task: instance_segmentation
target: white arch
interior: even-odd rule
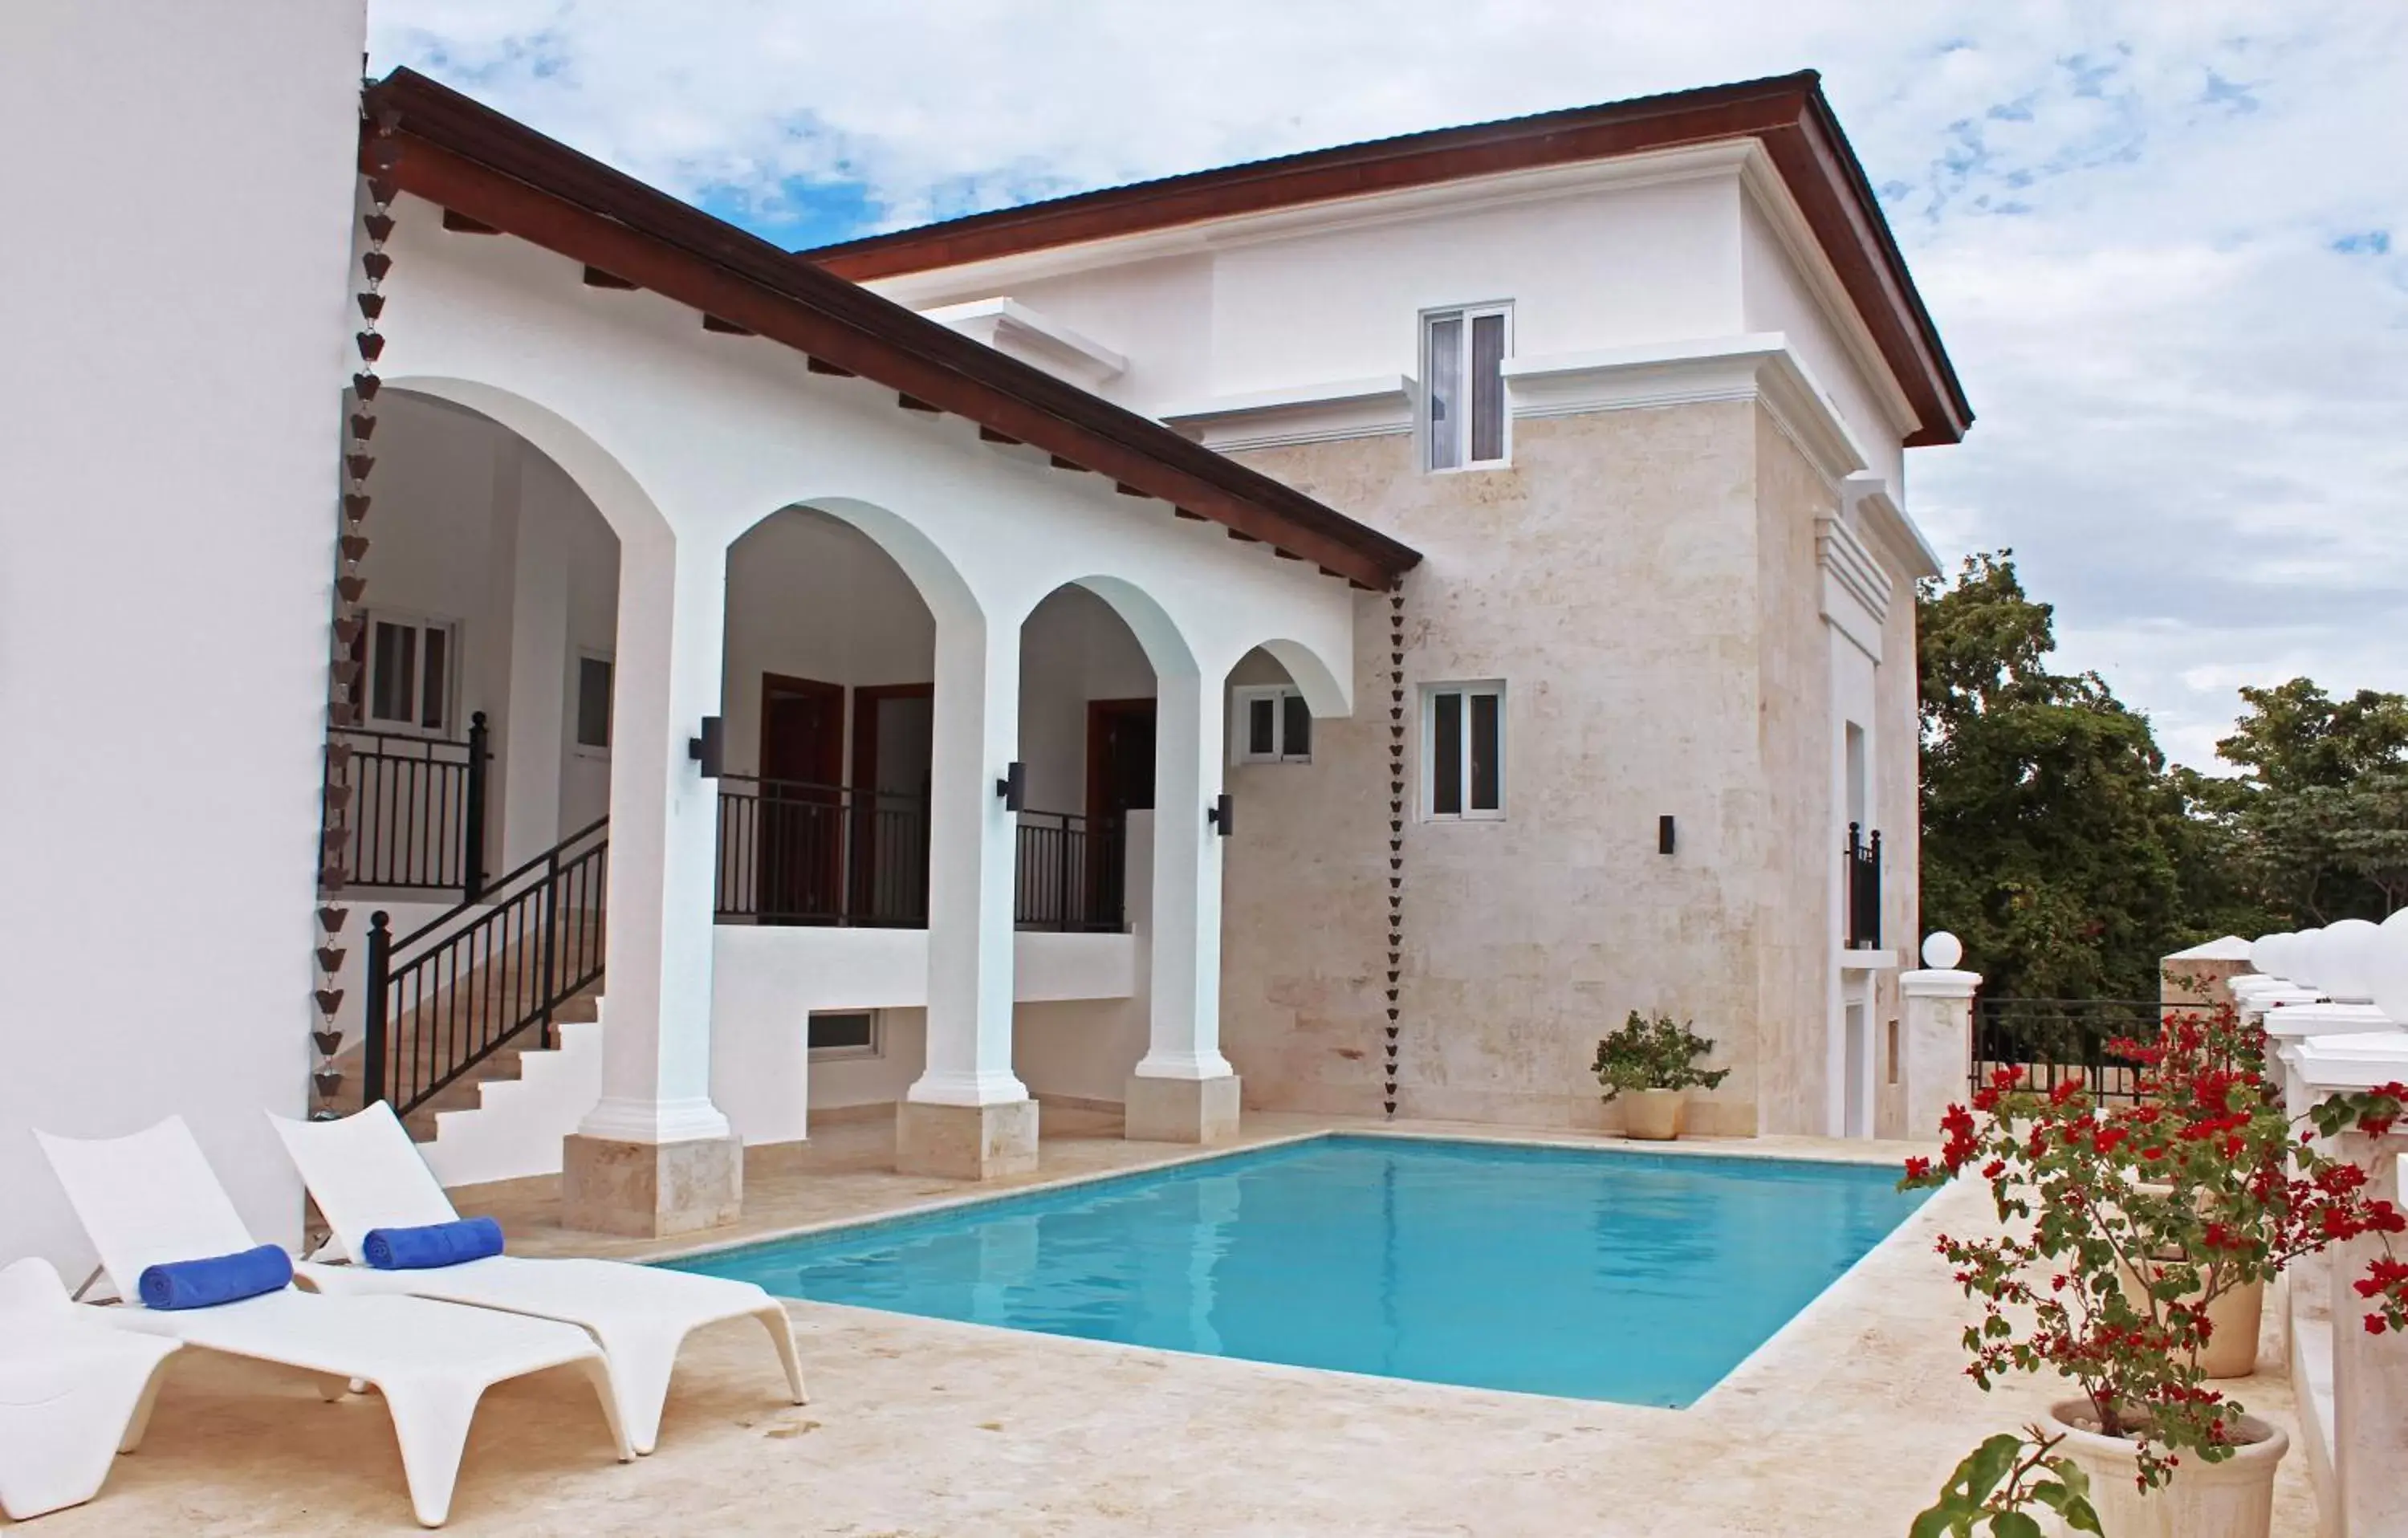
[[[728,547],[769,515],[791,509],[822,512],[859,531],[892,559],[918,591],[940,629],[952,625],[983,620],[984,609],[955,561],[917,525],[881,504],[853,496],[813,496],[795,499],[734,533]]]
[[[1352,711],[1351,692],[1317,652],[1305,643],[1283,638],[1262,640],[1255,647],[1273,656],[1290,674],[1314,717],[1345,716]]]
[[[631,549],[658,549],[674,539],[671,526],[655,501],[615,455],[583,429],[550,409],[510,390],[475,381],[445,376],[411,375],[385,379],[382,388],[441,399],[485,416],[536,447],[557,464],[590,499],[622,542],[623,560]]]
[[[1063,582],[1039,600],[1039,604],[1066,588],[1078,586],[1096,596],[1116,613],[1137,640],[1158,679],[1200,676],[1200,668],[1194,650],[1175,620],[1154,597],[1125,578],[1093,573]],[[1024,626],[1037,605],[1020,617]]]

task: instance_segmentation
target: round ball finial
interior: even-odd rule
[[[1942,930],[1934,932],[1922,942],[1921,955],[1926,966],[1933,970],[1947,970],[1956,969],[1963,958],[1963,945],[1952,933]]]
[[[2261,975],[2271,977],[2279,976],[2281,942],[2285,937],[2279,933],[2262,935],[2251,943],[2249,961],[2254,971]]]
[[[2364,962],[2372,1002],[2395,1025],[2408,1025],[2408,909],[2401,909],[2380,925],[2367,947]]]
[[[2377,926],[2364,919],[2345,918],[2328,927],[2320,955],[2321,973],[2317,982],[2334,1000],[2345,1002],[2371,1002],[2372,994],[2368,964],[2373,960],[2372,948],[2378,935]]]

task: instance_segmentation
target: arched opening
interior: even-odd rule
[[[850,521],[815,507],[793,506],[761,519],[729,547],[723,677],[724,760],[719,780],[720,850],[714,910],[720,923],[924,927],[928,922],[929,812],[937,619],[912,577],[879,541]]]
[[[1148,648],[1112,598],[1131,603],[1131,596],[1076,582],[1055,589],[1030,611],[1020,629],[1020,756],[1025,768],[1024,799],[1018,824],[1014,924],[1021,929],[1117,933],[1129,927],[1127,872],[1132,828],[1149,830],[1154,807],[1156,670]]]
[[[345,1085],[391,1100],[417,1137],[432,1137],[436,1113],[473,1106],[482,1079],[509,1076],[523,1047],[551,1043],[552,1028],[598,980],[603,962],[604,822],[609,809],[621,539],[583,480],[522,430],[446,391],[387,384],[379,394],[372,503],[336,628],[337,683],[327,739],[327,893],[369,913],[338,952]],[[378,948],[362,933],[381,920],[389,942]],[[586,470],[609,464],[595,450]]]

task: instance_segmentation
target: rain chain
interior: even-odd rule
[[[1385,999],[1383,1108],[1385,1115],[1393,1119],[1397,1108],[1399,1017],[1398,1004],[1402,929],[1401,924],[1405,735],[1403,678],[1404,631],[1404,597],[1400,587],[1391,594],[1391,780],[1387,958]]]
[[[363,367],[352,377],[354,405],[348,417],[338,545],[338,569],[330,672],[329,722],[336,730],[357,726],[361,641],[366,622],[361,603],[366,585],[359,566],[370,544],[363,532],[371,503],[366,484],[375,462],[369,448],[377,424],[375,402],[381,383],[374,368],[384,346],[378,326],[385,302],[381,288],[393,262],[384,248],[395,226],[390,208],[398,192],[393,175],[401,150],[394,137],[399,116],[388,110],[378,115],[367,151],[369,211],[363,220],[368,244],[360,261],[366,280],[355,297],[365,326],[354,338]],[[335,1020],[345,995],[336,985],[346,952],[338,942],[351,911],[337,901],[351,874],[344,864],[353,788],[348,778],[352,747],[331,739],[326,744],[318,921],[322,937],[313,956],[322,978],[313,997],[320,1017],[310,1035],[317,1057],[312,1082],[320,1103],[312,1114],[322,1120],[341,1114],[331,1103],[340,1091],[344,1076],[334,1061],[343,1039]]]

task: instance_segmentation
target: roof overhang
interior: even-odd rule
[[[396,185],[476,225],[520,238],[698,310],[714,329],[747,331],[806,352],[820,372],[858,376],[896,392],[898,404],[954,413],[979,424],[986,436],[1043,450],[1064,469],[1105,475],[1130,495],[1153,497],[1368,589],[1385,589],[1421,559],[1416,551],[1264,474],[1249,469],[1165,427],[894,303],[578,152],[405,67],[368,89],[362,151],[364,171],[377,122],[391,122],[401,152],[390,174]]]
[[[1974,416],[1865,176],[1812,71],[1793,75],[1352,145],[1085,194],[830,246],[802,253],[835,275],[864,282],[1274,210],[1720,141],[1753,139],[1760,145],[1825,252],[1914,411],[1909,447],[1961,440]]]

